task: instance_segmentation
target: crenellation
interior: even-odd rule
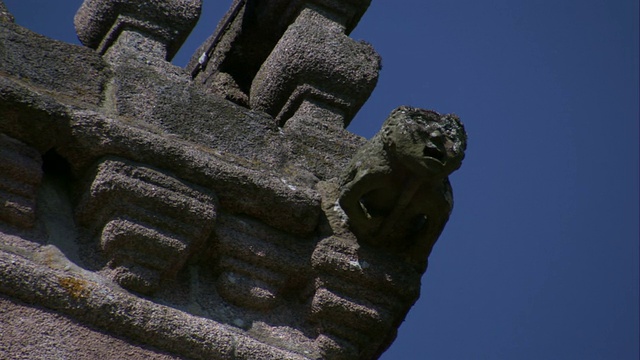
[[[193,77],[224,97],[241,105],[270,114],[281,127],[296,113],[303,102],[322,102],[323,107],[329,106],[338,110],[336,114],[339,119],[333,120],[345,128],[369,96],[376,84],[380,65],[380,58],[369,45],[350,39],[347,35],[353,28],[371,1],[356,1],[342,2],[330,0],[316,1],[305,0],[262,2],[248,0],[234,2],[230,11],[213,36],[194,55],[189,65]]]
[[[133,1],[111,0],[86,0],[82,5],[75,17],[74,21],[78,37],[82,43],[91,48],[95,49],[101,54],[105,54],[109,48],[121,41],[121,46],[135,48],[142,52],[151,49],[157,49],[154,53],[161,55],[167,60],[171,60],[191,31],[199,19],[202,4],[201,0],[167,0],[150,2],[138,0]],[[142,38],[133,36],[131,32],[142,34]]]
[[[301,104],[308,99],[313,101],[306,104],[313,105],[316,101],[338,110],[342,113],[341,126],[346,127],[373,90],[377,81],[380,64],[380,58],[369,45],[353,40],[344,34],[345,26],[315,7],[305,7],[283,35],[268,58],[264,62],[252,82],[250,100],[251,108],[269,112],[282,127],[298,111]]]

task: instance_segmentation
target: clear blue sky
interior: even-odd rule
[[[382,359],[581,359],[639,359],[639,111],[638,0],[405,0],[375,0],[352,37],[370,41],[383,57],[383,68],[377,89],[349,128],[362,136],[372,137],[392,108],[403,104],[459,114],[465,123],[470,140],[466,159],[461,170],[452,176],[456,202],[452,218],[431,255],[429,270],[423,278],[422,296],[400,329],[398,339]],[[82,1],[5,0],[19,24],[54,38],[77,43],[71,19]],[[212,31],[231,1],[206,0],[200,23],[174,62],[183,66],[194,50]]]

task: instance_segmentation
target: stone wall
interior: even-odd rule
[[[75,17],[78,36],[86,47],[74,46],[43,37],[17,25],[0,0],[0,295],[0,355],[10,358],[40,358],[359,359],[376,359],[394,340],[397,328],[420,293],[420,282],[431,248],[445,225],[453,205],[448,175],[460,166],[466,145],[465,129],[455,116],[407,107],[397,108],[370,142],[344,129],[375,87],[381,60],[370,45],[352,40],[348,35],[370,3],[365,0],[282,0],[266,2],[236,0],[210,39],[198,50],[185,70],[168,63],[198,20],[201,2],[181,0],[148,1],[86,0]]]

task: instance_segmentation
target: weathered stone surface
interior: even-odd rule
[[[170,0],[149,2],[140,0],[130,1],[115,0],[110,1],[96,0],[87,0],[82,5],[76,15],[74,20],[79,39],[82,43],[103,53],[120,37],[121,33],[134,29],[145,34],[147,38],[152,38],[161,43],[165,48],[166,59],[170,60],[178,50],[195,25],[200,15],[202,4],[201,0]]]
[[[4,4],[3,1],[0,1],[0,22],[14,22],[14,18],[13,16],[8,10]]]
[[[28,254],[40,263],[5,251],[0,253],[1,292],[29,303],[36,303],[122,336],[191,358],[204,359],[227,359],[231,358],[248,359],[264,358],[281,359],[303,359],[303,357],[290,352],[281,350],[249,338],[245,335],[229,327],[204,318],[191,316],[175,308],[154,303],[111,287],[98,277],[69,265],[64,258],[54,254]],[[258,357],[243,357],[238,354],[256,354]]]
[[[49,39],[12,23],[4,23],[0,28],[0,71],[4,78],[16,79],[26,86],[32,87],[69,103],[85,103],[85,105],[99,105],[104,99],[104,89],[111,74],[104,60],[94,52],[85,48]]]
[[[385,248],[410,254],[416,264],[426,260],[431,248],[447,221],[453,205],[453,197],[447,176],[460,167],[466,147],[466,135],[463,126],[455,115],[441,115],[435,112],[405,107],[395,110],[385,122],[381,131],[356,154],[341,180],[340,206],[345,211],[351,229],[361,241]]]
[[[380,61],[379,57],[369,45],[354,41],[344,34],[344,25],[332,18],[331,13],[315,8],[304,8],[295,21],[286,31],[256,75],[252,83],[250,104],[253,109],[265,111],[274,117],[281,125],[294,115],[304,100],[313,99],[339,111],[338,124],[346,127],[350,121],[372,92],[377,82]],[[329,83],[325,79],[333,79]]]
[[[8,77],[0,77],[0,126],[0,132],[34,147],[42,154],[52,147],[56,140],[64,130],[69,118],[68,109],[52,96],[18,80],[13,80]]]
[[[368,0],[348,1],[320,0],[237,1],[205,47],[209,59],[185,70],[167,62],[197,18],[200,1],[134,2],[87,0],[77,15],[76,24],[83,42],[100,52],[52,41],[13,24],[0,2],[0,211],[0,305],[12,313],[0,320],[0,349],[14,359],[26,356],[12,341],[28,346],[28,355],[118,358],[116,348],[139,357],[213,359],[376,359],[394,341],[396,330],[420,294],[420,282],[430,251],[451,212],[451,189],[446,176],[459,167],[466,147],[464,129],[455,116],[404,107],[393,112],[378,135],[368,142],[344,128],[374,87],[380,60],[371,47],[346,37],[369,4]],[[27,334],[16,324],[16,315],[28,318],[27,329],[45,320],[61,328]],[[81,349],[108,338],[113,348]],[[33,345],[40,333],[51,346],[46,348]]]
[[[158,360],[180,359],[181,357],[162,352],[147,346],[143,346],[114,336],[86,326],[50,310],[26,304],[0,295],[0,353],[3,359],[23,360],[40,359],[76,359],[80,360],[113,359],[123,358],[137,360],[147,359]]]
[[[217,233],[214,256],[219,260],[216,271],[220,273],[217,284],[217,288],[222,297],[237,305],[263,310],[272,309],[279,305],[287,306],[283,301],[285,297],[304,299],[306,288],[312,280],[311,273],[308,263],[309,255],[313,250],[313,241],[296,238],[247,219],[225,218],[221,229]]]
[[[345,33],[350,33],[370,4],[370,0],[352,0],[348,1],[330,0],[315,1],[303,0],[280,0],[268,1],[246,0],[234,0],[230,10],[219,24],[214,33],[196,52],[187,67],[198,80],[207,83],[213,83],[213,88],[221,94],[236,93],[240,91],[248,95],[253,78],[286,30],[294,21],[303,8],[313,4],[324,7],[339,17],[339,21],[345,25]],[[228,74],[227,81],[215,81],[219,74]]]
[[[36,201],[37,193],[42,177],[42,163],[40,155],[35,149],[31,148],[20,142],[0,133],[0,221],[19,227],[30,228],[35,225],[36,215]]]
[[[90,112],[73,113],[72,131],[75,142],[67,146],[65,155],[80,169],[88,167],[98,158],[110,154],[155,166],[173,172],[183,179],[205,187],[213,189],[226,211],[245,214],[258,218],[275,227],[284,228],[295,233],[309,233],[317,226],[320,210],[316,207],[320,200],[317,192],[307,187],[288,184],[286,175],[280,177],[267,170],[256,170],[245,168],[233,157],[202,146],[165,136],[107,118],[99,114]]]
[[[312,256],[312,265],[317,275],[316,289],[311,306],[310,318],[317,327],[319,335],[315,343],[328,358],[374,358],[387,348],[395,336],[395,330],[404,319],[406,312],[419,296],[420,279],[422,272],[406,262],[402,255],[391,253],[381,253],[373,248],[359,244],[353,238],[333,236],[320,242],[316,247]]]
[[[346,126],[369,96],[376,84],[380,65],[380,58],[369,45],[352,40],[347,36],[370,4],[370,0],[336,1],[332,0],[312,1],[305,0],[260,2],[237,0],[211,37],[194,55],[188,67],[195,78],[217,93],[241,105],[269,113],[282,125],[294,115],[303,101],[313,99],[337,110],[336,119],[324,119]]]
[[[113,158],[100,161],[95,170],[89,174],[90,183],[77,208],[80,223],[97,232],[101,249],[107,256],[110,276],[122,286],[143,293],[149,293],[157,290],[163,280],[172,280],[193,252],[201,249],[213,230],[216,218],[217,198],[210,191],[176,179],[150,167],[120,159]]]

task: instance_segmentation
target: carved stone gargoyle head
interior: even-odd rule
[[[441,115],[433,111],[407,107],[401,107],[392,112],[384,123],[380,136],[385,148],[389,155],[397,160],[411,172],[418,176],[429,177],[446,176],[458,169],[461,165],[466,147],[466,135],[464,127],[457,116],[451,114]]]

